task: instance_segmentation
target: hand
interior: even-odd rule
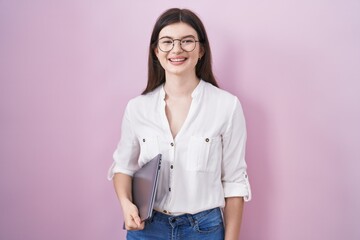
[[[123,201],[122,206],[124,215],[125,227],[126,230],[143,230],[145,226],[145,223],[140,220],[138,209],[131,201],[128,200],[124,202]]]

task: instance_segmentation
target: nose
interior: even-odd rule
[[[181,47],[181,40],[176,39],[174,40],[173,41],[173,46],[174,44],[172,51],[176,53],[184,51],[183,50]],[[178,44],[175,43],[179,42],[178,43]]]

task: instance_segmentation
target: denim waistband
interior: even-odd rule
[[[222,216],[221,211],[219,207],[215,208],[199,212],[200,213],[192,214],[184,214],[176,216],[168,215],[161,212],[155,211],[153,212],[153,216],[148,221],[152,222],[155,221],[170,223],[171,225],[176,224],[176,225],[187,224],[193,225],[197,222],[201,221],[202,218],[206,217],[211,215],[212,216],[218,215],[220,217]]]

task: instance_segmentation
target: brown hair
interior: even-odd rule
[[[142,94],[145,94],[152,91],[159,86],[165,82],[165,72],[157,58],[154,52],[157,46],[159,34],[162,29],[168,25],[175,23],[181,22],[185,23],[189,25],[197,32],[199,39],[204,51],[204,54],[197,64],[196,67],[196,76],[201,79],[212,84],[217,87],[219,87],[215,79],[214,75],[212,71],[212,63],[211,52],[209,43],[207,35],[203,24],[197,15],[191,11],[187,9],[172,8],[164,12],[157,20],[153,29],[150,41],[148,64],[148,80],[146,88]]]

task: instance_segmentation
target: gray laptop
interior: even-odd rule
[[[161,164],[161,159],[162,155],[160,153],[147,163],[133,175],[132,182],[132,188],[133,200],[134,204],[138,207],[140,217],[142,221],[149,219],[152,215],[154,203],[156,195],[158,180],[159,172]]]

